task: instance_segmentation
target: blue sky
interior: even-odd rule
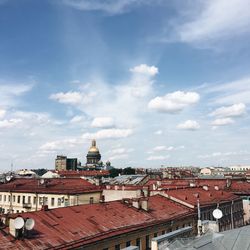
[[[213,0],[209,1],[153,0],[18,0],[0,0],[0,163],[1,170],[9,169],[12,161],[15,168],[53,168],[56,154],[65,154],[70,157],[78,157],[84,164],[86,154],[92,138],[96,139],[101,152],[103,161],[110,160],[114,166],[150,167],[191,165],[200,166],[225,166],[237,164],[250,165],[249,125],[250,81],[250,23],[250,0]]]

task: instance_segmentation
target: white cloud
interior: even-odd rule
[[[74,147],[81,143],[81,141],[80,139],[70,138],[71,139],[66,139],[51,141],[44,143],[39,149],[41,154],[42,153],[54,153],[58,151],[64,150],[68,150],[66,149]]]
[[[130,156],[127,154],[118,154],[116,155],[110,156],[109,159],[110,161],[115,160],[122,159],[126,159]]]
[[[213,126],[221,126],[228,125],[234,123],[234,120],[230,118],[218,118],[220,119],[215,119],[212,123]]]
[[[250,102],[250,77],[248,76],[229,82],[223,83],[208,84],[204,86],[204,90],[206,94],[212,94],[213,98],[212,97],[212,102],[217,105],[220,104],[227,105],[231,105],[235,103],[242,103],[249,104]]]
[[[167,146],[157,146],[153,148],[153,151],[171,151],[175,148],[173,146],[165,147]]]
[[[162,135],[163,133],[163,131],[162,130],[158,130],[153,133],[156,135]]]
[[[184,17],[187,21],[182,24],[177,26],[177,32],[180,40],[184,42],[192,43],[197,44],[212,43],[217,41],[224,40],[244,34],[249,33],[250,19],[250,4],[249,0],[211,0],[209,1],[197,1],[189,6],[191,8],[184,13],[188,14]]]
[[[111,129],[106,129],[100,130],[94,133],[87,133],[83,134],[82,138],[87,139],[110,139],[121,138],[125,138],[133,134],[133,130],[131,129],[123,129],[113,128]]]
[[[15,127],[23,121],[20,119],[8,119],[10,120],[4,119],[6,120],[1,120],[0,123],[0,128],[6,129],[7,128],[11,128]]]
[[[146,159],[149,161],[164,160],[168,159],[170,157],[167,155],[165,156],[161,155],[157,156],[153,155],[151,156],[150,156]]]
[[[0,109],[0,119],[1,119],[5,116],[6,112],[6,110],[2,109]]]
[[[84,121],[84,116],[76,115],[78,116],[74,116],[70,121],[70,123],[78,123]]]
[[[189,130],[196,130],[200,128],[200,126],[198,122],[193,120],[188,120],[183,123],[178,124],[177,127],[178,129]]]
[[[166,96],[159,97],[159,96],[153,99],[148,103],[148,108],[156,110],[160,112],[173,113],[183,110],[186,107],[192,104],[194,104],[198,102],[200,98],[199,94],[195,92],[187,92],[178,91],[171,93],[164,95]]]
[[[94,118],[94,119],[91,124],[92,127],[99,128],[109,128],[114,126],[114,119],[111,117],[98,117]]]
[[[203,159],[218,157],[224,157],[237,156],[250,155],[250,152],[246,150],[241,150],[243,151],[237,151],[221,152],[216,152],[209,154],[203,155],[199,155],[198,158],[205,158]]]
[[[0,105],[4,107],[7,106],[16,106],[18,102],[17,97],[21,96],[31,90],[33,86],[32,84],[0,84]]]
[[[122,13],[132,6],[136,6],[148,1],[144,0],[146,1],[134,0],[63,0],[63,3],[74,8],[85,11],[102,11],[106,12],[110,14],[118,14]]]
[[[237,104],[236,104],[229,106],[226,107],[224,106],[217,109],[209,115],[212,115],[210,116],[225,117],[234,117],[241,116],[246,113],[246,105],[243,103],[239,103]]]
[[[54,94],[50,95],[50,99],[58,101],[59,103],[75,105],[84,104],[88,104],[92,102],[96,94],[95,92],[91,92],[87,94],[80,92],[75,91],[71,91],[65,93],[61,92]]]
[[[158,68],[154,66],[149,66],[145,64],[140,64],[142,65],[135,66],[135,67],[130,69],[131,72],[139,74],[143,74],[151,76],[153,76],[157,74],[158,74]]]

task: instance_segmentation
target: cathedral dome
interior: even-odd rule
[[[88,152],[91,153],[95,153],[99,154],[99,150],[96,146],[96,141],[94,140],[92,140],[92,144]]]
[[[91,147],[90,147],[86,157],[87,158],[87,162],[86,165],[88,166],[92,165],[91,166],[99,165],[98,164],[101,159],[101,155],[99,151],[99,150],[96,145],[96,141],[94,140],[92,140],[92,142]]]

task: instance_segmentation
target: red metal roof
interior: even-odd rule
[[[86,170],[76,171],[72,170],[68,170],[66,171],[54,171],[54,172],[59,174],[60,176],[69,177],[76,177],[87,176],[87,177],[94,176],[92,177],[97,176],[107,176],[109,175],[109,171],[105,170],[92,170],[84,171]]]
[[[193,211],[183,206],[179,205],[168,199],[159,195],[148,197],[149,207],[149,211],[145,211],[141,209],[137,209],[126,204],[121,201],[116,201],[104,203],[83,205],[61,208],[45,211],[39,211],[19,214],[24,218],[31,218],[35,220],[34,234],[28,239],[19,240],[13,241],[13,238],[0,232],[0,246],[7,248],[23,249],[27,248],[34,249],[42,249],[55,247],[59,249],[75,247],[93,242],[131,231],[178,218],[179,219],[193,215]],[[7,232],[8,228],[3,231]]]
[[[216,190],[213,188],[208,188],[208,190],[204,190],[203,188],[181,188],[177,189],[172,189],[164,192],[167,194],[172,197],[174,197],[185,202],[194,206],[198,205],[197,204],[197,202],[198,198],[201,205],[202,206],[216,204],[218,203],[231,201],[233,200],[240,199],[239,197],[230,192],[223,190]]]
[[[25,178],[19,178],[21,179],[16,179],[4,184],[0,184],[0,191],[9,191],[18,192],[37,193],[35,192],[42,193],[74,194],[76,193],[77,194],[87,192],[101,191],[101,188],[92,184],[86,180],[78,178],[56,178],[44,179],[44,183],[42,184],[41,185],[41,180],[33,178],[29,179]]]

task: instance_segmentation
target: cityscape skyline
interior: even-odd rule
[[[150,167],[191,165],[198,166],[220,165],[225,166],[237,164],[250,165],[249,127],[250,79],[249,66],[250,4],[248,0],[215,1],[201,2],[135,0],[129,1],[90,1],[86,0],[42,1],[23,0],[23,1],[0,0],[0,64],[0,158],[1,162],[0,171],[9,169],[12,162],[16,168],[54,168],[55,157],[62,154],[84,160],[91,140],[96,139],[104,162],[110,160],[115,167]]]

